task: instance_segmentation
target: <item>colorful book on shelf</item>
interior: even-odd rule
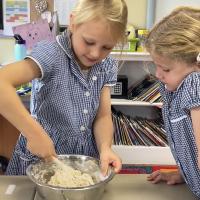
[[[158,137],[160,136],[155,133],[157,132],[154,132],[149,128],[145,125],[147,124],[142,124],[142,129],[146,131],[145,132],[149,135],[150,140],[151,138],[152,140],[153,141],[155,145],[160,146],[168,146],[166,142],[160,137]]]
[[[139,99],[143,101],[149,101],[157,94],[159,94],[159,86],[158,82],[155,82],[151,87],[147,88],[147,90],[142,92],[141,94],[137,96],[137,99]]]
[[[147,121],[146,119],[145,123],[146,121],[146,126],[150,128],[154,133],[155,134],[159,136],[161,139],[162,137],[162,139],[167,145],[167,140],[165,132],[163,128],[161,127],[158,126],[160,125],[151,122],[152,121]]]
[[[142,91],[141,92],[139,95],[132,99],[133,100],[148,101],[149,101],[153,98],[154,98],[155,95],[158,94],[160,95],[159,90],[159,86],[158,82],[156,82],[153,84],[148,88]]]
[[[132,119],[130,120],[132,124],[135,128],[135,132],[136,136],[139,140],[140,145],[149,146],[154,146],[154,144],[144,133],[142,129],[141,131],[141,129],[138,125],[135,120]]]
[[[123,121],[119,116],[113,115],[113,121],[115,129],[114,139],[114,143],[120,145],[122,144],[127,145],[133,145],[133,143],[129,135],[129,131],[127,126],[126,125]]]
[[[150,76],[145,76],[144,79],[141,80],[135,83],[131,86],[130,86],[128,90],[128,96],[129,94],[130,98],[133,98],[137,96],[142,92],[140,91],[143,91],[150,86],[155,82],[155,80],[150,78]]]
[[[135,133],[136,131],[134,127],[132,125],[128,119],[128,118],[122,116],[124,121],[125,121],[126,126],[127,124],[127,129],[129,137],[130,138],[133,145],[140,145],[140,144],[137,137]]]
[[[123,174],[150,174],[155,171],[159,170],[163,172],[168,172],[177,171],[178,169],[179,168],[175,165],[143,165],[127,164],[123,164],[122,167],[121,171],[118,173]]]
[[[121,137],[121,135],[119,131],[120,130],[118,122],[118,121],[117,117],[118,119],[117,115],[113,115],[112,117],[114,125],[114,132],[115,130],[114,139],[114,143],[120,145],[122,144]]]
[[[138,118],[134,118],[134,119],[121,113],[122,112],[117,112],[113,109],[112,108],[113,113],[112,113],[114,128],[115,126],[114,140],[114,144],[119,145],[133,145],[154,146],[168,146],[167,139],[167,137],[164,129],[163,128],[164,125],[162,123],[164,122],[161,120],[153,120]]]
[[[131,86],[128,91],[128,99],[130,99],[134,101],[143,101],[153,103],[157,102],[161,102],[161,96],[159,90],[159,85],[158,81],[155,77],[151,76],[146,76],[144,79],[137,83]]]
[[[121,129],[123,134],[122,135],[123,140],[124,138],[123,142],[127,145],[133,145],[133,144],[129,135],[128,128],[127,130],[127,125],[123,120],[122,118],[118,119],[120,120]]]

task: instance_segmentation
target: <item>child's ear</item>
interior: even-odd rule
[[[70,14],[70,18],[69,29],[72,34],[74,30],[74,15],[72,14]]]

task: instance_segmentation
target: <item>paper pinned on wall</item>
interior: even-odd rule
[[[49,25],[46,19],[41,19],[35,22],[31,23],[29,23],[25,24],[14,27],[13,28],[13,33],[15,34],[19,34],[26,42],[26,46],[28,50],[32,49],[34,45],[38,42],[42,40],[53,40],[55,39],[55,35],[50,30]]]
[[[57,11],[58,15],[58,20],[60,25],[63,26],[69,25],[69,17],[71,12],[73,8],[76,4],[79,1],[77,0],[54,0],[54,11]]]
[[[3,12],[4,30],[4,35],[13,35],[12,27],[15,26],[27,23],[31,22],[30,21],[30,0],[3,0]]]

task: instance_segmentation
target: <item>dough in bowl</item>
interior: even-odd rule
[[[82,187],[92,185],[94,184],[94,182],[91,176],[92,175],[86,174],[88,173],[83,173],[79,170],[76,170],[71,167],[66,165],[66,170],[60,169],[62,168],[58,168],[55,170],[55,174],[52,176],[51,177],[48,183],[49,185],[56,186],[71,188],[72,187]]]

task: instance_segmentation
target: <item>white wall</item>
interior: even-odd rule
[[[138,28],[145,28],[146,24],[146,8],[147,0],[139,0],[141,1],[135,0],[125,0],[127,4],[129,10],[128,17],[128,21],[133,24]],[[0,36],[0,65],[1,63],[5,63],[12,62],[14,59],[14,40],[11,38],[1,38]]]
[[[156,0],[155,22],[158,22],[163,17],[171,12],[175,7],[182,6],[188,6],[199,7],[200,9],[200,0]]]
[[[1,37],[3,38],[0,37],[0,64],[4,64],[9,63],[14,61],[14,46],[15,42],[14,38],[9,37],[5,38]]]
[[[129,22],[134,24],[137,28],[145,28],[146,26],[146,17],[147,1],[150,1],[148,0],[125,0],[128,6],[129,12],[128,16],[128,20]],[[155,17],[155,22],[156,22],[171,11],[174,8],[181,5],[187,5],[191,6],[200,7],[200,0],[156,0]],[[14,58],[14,40],[10,39],[0,38],[0,63],[5,63],[13,60]]]
[[[137,28],[145,28],[146,26],[146,17],[147,1],[149,0],[125,0],[127,4],[128,8],[128,19],[129,23],[131,23]]]

